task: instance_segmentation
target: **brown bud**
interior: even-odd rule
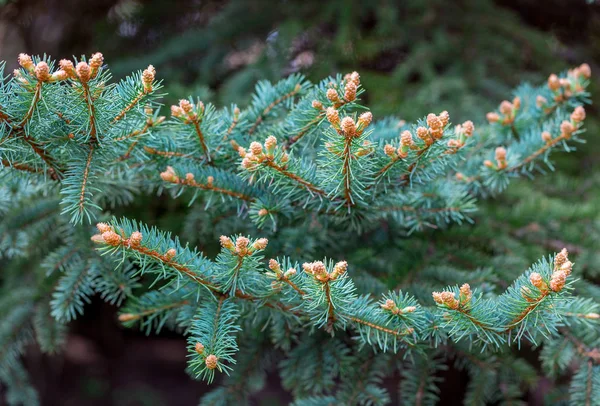
[[[53,81],[60,81],[65,80],[69,77],[65,70],[56,70],[51,76],[50,80]]]
[[[348,102],[354,101],[356,99],[357,85],[353,82],[350,81],[346,83],[344,90],[344,99]]]
[[[406,146],[411,146],[415,143],[414,142],[412,138],[412,134],[407,130],[406,130],[401,133],[401,145]]]
[[[447,124],[448,125],[450,117],[449,118],[449,114],[447,111],[443,111],[438,117],[441,121],[444,128]]]
[[[342,130],[347,137],[354,137],[356,134],[356,124],[352,118],[352,117],[347,116],[342,119],[341,124],[340,126]]]
[[[338,128],[340,124],[339,112],[336,109],[332,107],[328,107],[326,111],[326,115],[327,119],[334,128]]]
[[[177,253],[175,249],[173,247],[166,252],[164,256],[167,261],[171,261],[176,255]]]
[[[253,243],[253,248],[256,250],[263,250],[267,247],[268,241],[268,239],[264,238],[260,238]]]
[[[273,136],[272,135],[266,138],[264,145],[266,150],[267,149],[269,151],[273,151],[273,150],[277,145],[277,139]]]
[[[506,150],[504,147],[497,147],[495,151],[495,159],[498,161],[504,161],[506,158],[507,151]]]
[[[243,255],[246,253],[246,250],[249,244],[249,239],[243,236],[241,236],[236,239],[235,248],[236,253]]]
[[[560,126],[561,134],[562,134],[568,138],[575,130],[575,128],[571,122],[565,120],[565,121],[562,122]]]
[[[590,78],[591,76],[591,70],[590,66],[586,63],[583,63],[583,64],[579,66],[579,73],[586,78]]]
[[[268,210],[264,208],[262,208],[258,211],[258,215],[262,217],[266,216],[267,214],[268,216]]]
[[[203,354],[205,348],[203,344],[199,342],[198,341],[195,345],[195,349],[196,353],[201,354],[199,355]]]
[[[262,146],[260,143],[256,142],[252,142],[250,145],[250,150],[254,156],[260,156],[262,153]]]
[[[426,121],[427,123],[430,128],[435,130],[440,129],[444,126],[441,120],[435,114],[431,113],[427,115]]]
[[[462,124],[462,128],[464,133],[467,137],[471,137],[473,135],[474,129],[474,125],[472,121],[468,120]]]
[[[100,233],[104,233],[108,231],[113,231],[113,227],[108,224],[101,222],[96,225],[96,226]]]
[[[138,315],[130,313],[123,313],[118,316],[118,320],[122,322],[126,322],[136,320],[140,318]]]
[[[120,236],[113,231],[111,230],[102,233],[102,237],[105,242],[110,245],[115,246],[116,246],[120,244],[122,240]]]
[[[560,252],[556,254],[554,262],[555,267],[559,267],[565,263],[568,259],[568,252],[566,248],[563,248]]]
[[[521,100],[518,96],[514,98],[512,103],[515,110],[516,108],[516,110],[520,109],[521,104]]]
[[[152,83],[155,79],[156,71],[153,65],[149,65],[148,68],[143,71],[142,76],[142,82],[144,86],[144,92],[148,92],[152,91]]]
[[[76,72],[73,64],[71,60],[61,59],[59,63],[60,68],[65,71],[70,78],[75,78],[76,76]]]
[[[426,141],[430,139],[428,129],[424,127],[418,127],[416,131],[418,137],[421,139]]]
[[[573,122],[580,122],[584,121],[586,117],[586,113],[584,108],[581,106],[577,106],[573,112],[570,117]]]
[[[498,122],[500,118],[498,114],[494,112],[491,112],[486,114],[486,119],[487,119],[489,123],[493,123]]]
[[[77,64],[77,65],[75,69],[77,74],[77,75],[82,83],[86,83],[90,80],[91,74],[91,70],[89,66],[86,62],[82,61]]]
[[[543,290],[546,288],[546,285],[542,278],[540,274],[536,272],[534,272],[530,274],[529,279],[533,286],[537,287],[538,289]]]
[[[442,294],[439,292],[432,292],[432,296],[435,302],[439,304],[442,304],[443,302]]]
[[[340,101],[338,94],[336,90],[332,88],[331,88],[327,90],[326,95],[329,100],[335,103]]]
[[[558,292],[563,289],[565,285],[567,276],[565,272],[561,270],[558,271],[553,273],[550,283],[550,287],[553,291]]]
[[[371,122],[373,117],[371,112],[365,112],[360,115],[358,119],[358,123],[357,124],[360,129],[363,130],[370,125]]]
[[[346,261],[340,261],[334,265],[333,271],[331,277],[332,275],[332,279],[336,279],[347,271],[347,269],[348,265]]]
[[[49,67],[47,63],[43,61],[40,61],[35,67],[34,71],[37,78],[39,80],[43,82],[47,82],[50,80],[51,76],[49,72]]]
[[[541,108],[542,107],[547,104],[547,99],[544,97],[540,95],[538,95],[536,99],[536,105]]]
[[[313,100],[312,103],[312,107],[316,109],[321,110],[323,109],[323,106],[321,102],[317,100]]]
[[[218,358],[213,354],[211,354],[206,358],[205,363],[207,368],[212,370],[213,369],[217,368],[218,360]]]
[[[91,69],[91,76],[94,77],[97,75],[98,71],[101,67],[103,64],[104,58],[103,60],[103,56],[100,52],[96,52],[98,53],[93,54],[89,64]]]
[[[549,132],[545,131],[543,133],[542,131],[541,137],[544,142],[548,142],[552,140],[552,136]]]
[[[232,241],[229,237],[223,235],[221,236],[220,237],[220,243],[222,247],[230,250],[234,249],[234,245]]]
[[[506,100],[504,100],[500,105],[499,109],[502,114],[506,115],[510,115],[512,112],[513,108],[513,104]]]
[[[277,273],[281,272],[281,268],[279,263],[274,259],[270,259],[269,262],[269,268],[275,272]]]
[[[185,99],[181,99],[179,102],[179,106],[185,113],[189,113],[193,110],[193,106],[189,100]]]
[[[483,165],[489,168],[491,168],[495,165],[489,160],[485,160],[483,164],[485,164]]]
[[[21,66],[26,69],[30,71],[34,70],[34,64],[32,59],[28,54],[22,53],[20,55],[19,53],[18,61]]]
[[[136,231],[132,233],[129,239],[131,246],[138,246],[141,242],[143,238],[142,232]]]
[[[394,147],[390,144],[386,144],[384,147],[384,153],[388,156],[392,158],[396,157],[396,148]]]
[[[551,74],[548,79],[548,86],[551,90],[555,91],[559,89],[560,89],[561,85],[559,79],[556,74]]]

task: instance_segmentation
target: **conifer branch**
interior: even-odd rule
[[[167,310],[169,310],[187,305],[190,303],[187,299],[182,301],[176,302],[171,303],[161,306],[145,310],[141,312],[137,313],[123,313],[119,315],[119,321],[126,322],[130,321],[134,321],[142,318],[148,316]]]
[[[50,177],[54,180],[60,180],[62,177],[61,173],[57,170],[55,164],[56,160],[51,156],[32,138],[24,133],[21,134],[21,139],[32,148],[32,149],[44,162],[48,166],[48,170]]]
[[[81,191],[79,197],[79,212],[82,213],[84,212],[84,208],[86,193],[86,189],[93,155],[94,151],[94,145],[95,144],[91,143],[89,149],[88,157],[87,158],[84,169],[81,187]]]
[[[43,171],[39,169],[26,164],[22,164],[17,162],[11,162],[6,159],[3,158],[1,161],[3,167],[11,167],[14,169],[32,173],[38,173],[36,174],[44,173]]]
[[[41,97],[42,86],[43,84],[42,80],[38,79],[36,84],[32,101],[30,106],[26,114],[21,121],[17,124],[17,128],[23,128],[32,116],[34,112],[36,106]]]
[[[255,121],[252,126],[248,131],[248,135],[252,135],[257,128],[263,121],[270,112],[273,109],[280,104],[298,94],[302,88],[301,84],[297,84],[293,90],[289,92],[278,98],[269,104],[260,114]]]
[[[153,155],[157,155],[167,157],[178,157],[192,159],[196,159],[187,154],[183,153],[174,151],[166,151],[158,150],[154,148],[146,146],[144,146],[144,151],[148,153]]]
[[[207,146],[204,135],[201,129],[197,118],[191,120],[194,126],[194,128],[197,134],[208,163],[212,162],[211,161],[210,153]]]
[[[179,178],[174,172],[172,167],[167,167],[166,171],[162,172],[161,175],[162,180],[170,183],[187,186],[203,190],[215,192],[249,202],[254,202],[255,198],[246,194],[215,186],[214,183],[214,177],[209,176],[206,183],[197,182],[191,173],[186,174],[186,178]]]
[[[298,184],[302,187],[307,189],[312,192],[319,195],[324,196],[326,195],[326,192],[310,182],[295,174],[285,169],[281,166],[271,160],[266,160],[264,164],[268,167],[271,168],[282,175],[290,179]]]
[[[144,91],[140,91],[136,97],[111,121],[111,124],[115,124],[119,121],[124,118],[127,113],[128,112],[136,106],[143,98],[146,94],[146,92]]]
[[[95,142],[97,138],[97,130],[96,115],[95,108],[92,96],[87,82],[82,82],[81,84],[83,91],[83,97],[87,106],[89,114],[90,126],[89,136],[91,137],[91,141]]]

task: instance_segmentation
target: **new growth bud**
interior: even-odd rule
[[[152,84],[155,78],[156,72],[155,67],[154,69],[153,65],[149,65],[148,68],[143,71],[142,76],[142,81],[144,88],[144,92],[148,93],[152,91],[153,87],[152,88]]]
[[[136,247],[134,246],[139,246],[143,238],[142,232],[136,231],[132,233],[129,239],[130,245]]]
[[[22,53],[20,55],[19,53],[18,61],[21,66],[29,71],[33,71],[35,67],[32,59],[28,54]]]
[[[341,128],[345,136],[351,138],[356,136],[356,124],[352,118],[347,116],[342,119],[341,124]]]
[[[82,61],[77,64],[77,65],[75,69],[77,76],[80,80],[81,82],[85,84],[86,83],[90,80],[91,76],[91,70],[89,66],[86,62]]]
[[[97,74],[99,70],[102,66],[104,61],[103,56],[100,52],[97,52],[91,57],[89,65],[91,69],[91,76],[92,78],[96,77]]]
[[[222,247],[231,250],[233,250],[235,247],[232,241],[229,237],[222,235],[220,238],[220,243]]]
[[[48,82],[51,78],[51,76],[49,72],[50,71],[49,67],[47,63],[43,61],[40,61],[35,67],[34,71],[36,76],[39,81],[44,82]]]
[[[266,238],[260,238],[253,243],[253,248],[256,250],[263,250],[267,247],[268,241]]]
[[[212,370],[213,369],[217,368],[218,360],[218,358],[213,354],[209,354],[211,355],[208,355],[205,361],[205,364],[207,368]]]
[[[336,109],[332,107],[328,107],[326,111],[326,115],[327,119],[334,128],[339,129],[340,123],[339,113]]]

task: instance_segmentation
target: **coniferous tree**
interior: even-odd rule
[[[218,373],[225,376],[200,404],[242,404],[265,384],[264,371],[277,366],[284,387],[293,394],[297,405],[390,403],[390,397],[381,380],[401,368],[400,398],[406,403],[433,404],[439,399],[439,373],[452,363],[470,373],[466,404],[518,401],[539,375],[516,351],[525,343],[540,347],[544,374],[555,377],[576,366],[570,385],[570,404],[598,404],[600,385],[597,285],[571,274],[578,272],[565,249],[541,259],[526,270],[507,261],[492,268],[448,265],[456,257],[477,262],[476,252],[457,252],[455,245],[436,246],[427,265],[418,270],[410,255],[410,244],[422,242],[419,233],[459,235],[463,227],[451,224],[471,222],[479,200],[500,195],[512,180],[552,168],[549,157],[556,150],[570,151],[581,141],[591,72],[586,63],[560,75],[552,74],[543,86],[522,85],[487,118],[489,124],[476,127],[471,120],[452,127],[449,112],[432,113],[412,125],[392,117],[376,120],[360,100],[364,91],[358,73],[328,78],[314,85],[298,74],[276,83],[259,82],[250,106],[219,108],[190,97],[171,107],[170,119],[160,115],[155,68],[151,66],[113,85],[100,52],[88,59],[54,62],[47,58],[18,57],[21,68],[0,84],[0,180],[0,249],[6,265],[2,280],[0,376],[12,404],[37,402],[19,357],[27,344],[36,340],[44,352],[58,351],[65,340],[66,324],[80,315],[93,294],[122,307],[119,321],[151,333],[168,327],[187,336],[190,376],[212,382]],[[190,203],[183,233],[205,244],[218,238],[221,250],[213,259],[168,233],[134,220],[111,217],[108,211],[128,204],[138,193],[168,195]],[[360,258],[360,248],[377,249],[386,234],[393,249],[376,258]],[[406,278],[394,278],[395,259],[412,270]],[[387,281],[368,269],[391,267]],[[22,268],[34,269],[23,284]]]

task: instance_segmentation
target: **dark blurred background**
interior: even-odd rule
[[[510,89],[522,81],[543,82],[549,74],[583,62],[590,63],[593,72],[600,72],[600,4],[583,0],[417,0],[397,1],[350,0],[314,1],[238,0],[226,1],[58,0],[0,1],[0,60],[6,60],[9,68],[16,67],[17,53],[48,54],[57,59],[101,51],[116,80],[151,63],[157,68],[159,78],[164,80],[167,105],[191,94],[219,105],[247,103],[257,79],[275,80],[294,72],[302,72],[314,81],[339,72],[358,71],[367,90],[365,100],[377,119],[389,114],[411,121],[432,111],[448,110],[454,122],[470,119],[481,124],[486,113],[510,95]],[[185,347],[183,338],[167,332],[146,338],[140,331],[122,329],[116,321],[116,309],[95,299],[83,317],[74,322],[64,354],[53,356],[42,355],[33,347],[28,353],[26,362],[45,405],[195,405],[206,388],[185,375]],[[598,169],[598,119],[596,106],[588,110],[588,147],[568,157],[559,157],[559,169],[574,176],[584,177]],[[256,396],[257,404],[286,404],[290,399],[274,376],[268,388]],[[458,403],[464,384],[450,378],[441,393],[456,393]],[[590,89],[597,100],[597,81]]]

